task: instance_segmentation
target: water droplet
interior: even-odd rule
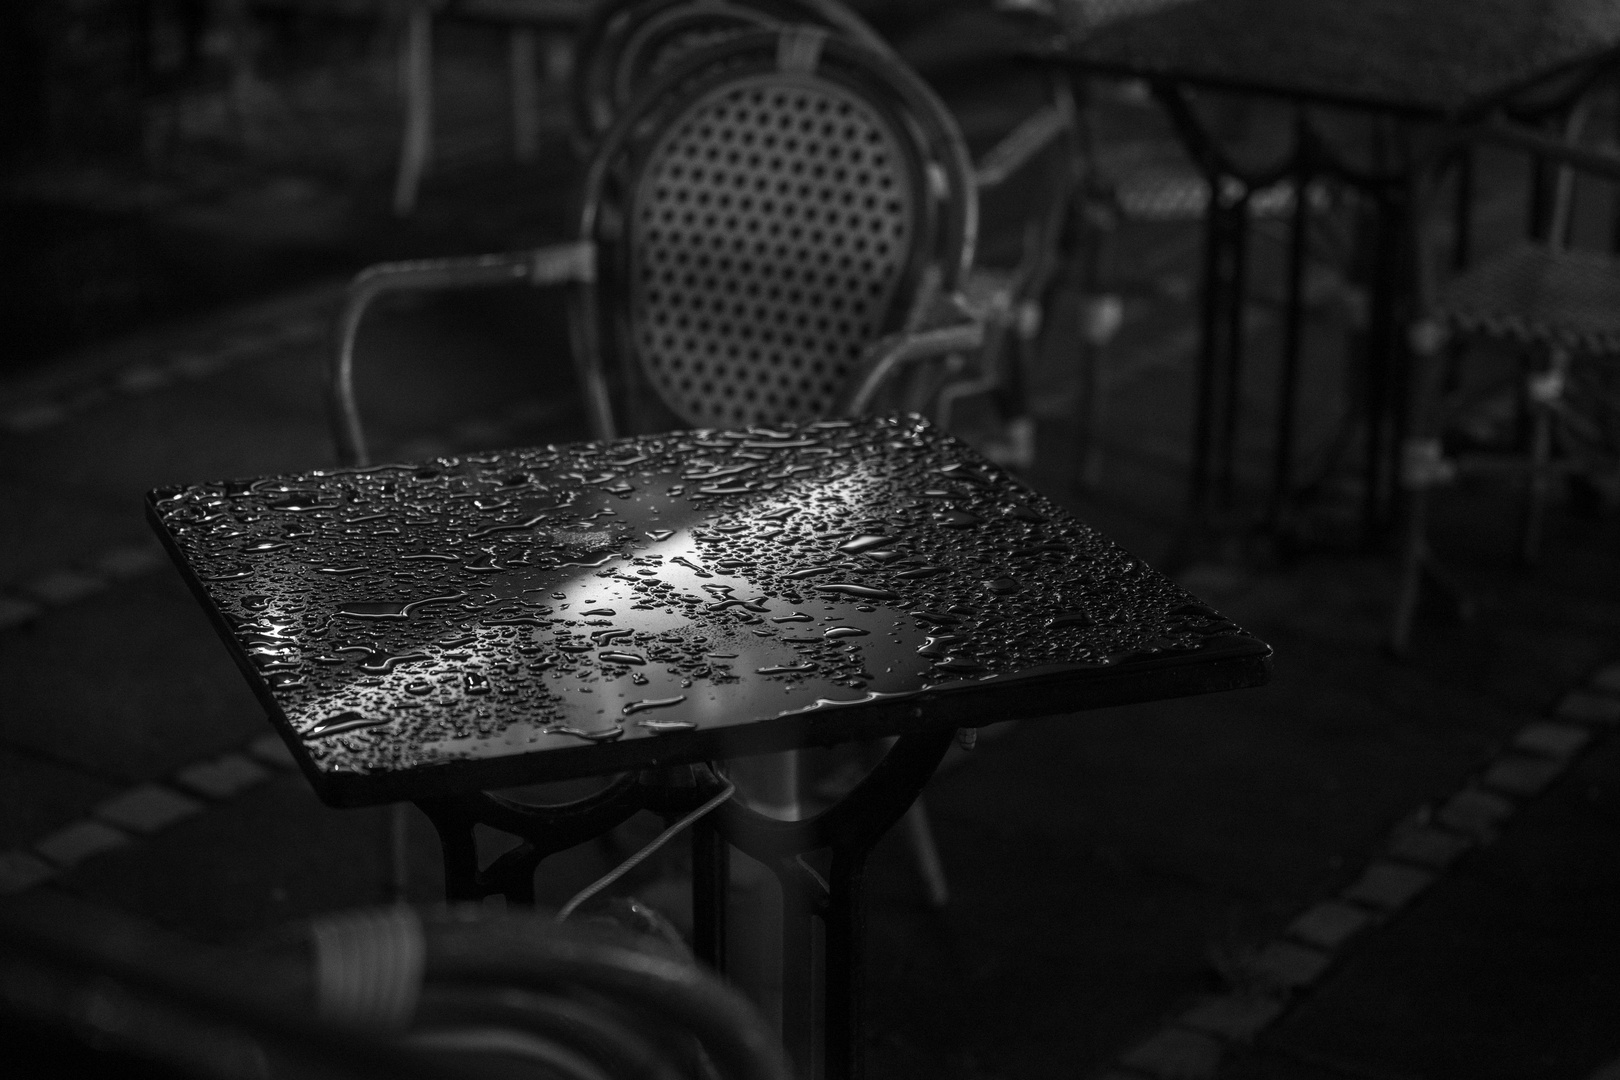
[[[985,520],[972,512],[956,508],[949,508],[939,513],[935,519],[936,523],[947,528],[967,528],[981,524]]]
[[[1003,575],[986,582],[986,586],[990,591],[1000,595],[1006,595],[1021,591],[1022,585],[1018,580],[1009,576]]]
[[[624,730],[616,725],[608,728],[588,729],[565,725],[548,728],[547,731],[574,736],[594,742],[603,742],[616,740],[624,734]]]
[[[868,635],[869,631],[860,628],[849,626],[834,626],[825,630],[822,636],[826,639],[835,639]]]
[[[851,583],[833,583],[817,586],[818,591],[825,594],[845,595],[860,598],[888,601],[901,599],[899,594],[883,589]]]
[[[842,567],[831,564],[823,564],[798,570],[782,575],[789,580],[800,580],[828,573],[838,572]]]
[[[639,654],[620,651],[603,651],[598,653],[598,657],[605,662],[638,665],[644,665],[648,662],[645,657]]]
[[[645,535],[655,542],[662,542],[675,535],[675,531],[670,529],[658,529],[646,531]]]
[[[860,534],[837,546],[837,550],[849,554],[857,554],[891,546],[896,542],[895,538],[886,535],[876,534]]]
[[[922,566],[898,572],[896,576],[901,579],[912,580],[926,579],[946,572],[943,567],[935,566]]]
[[[341,605],[336,613],[349,618],[364,619],[403,619],[408,617],[414,609],[430,604],[453,601],[465,598],[466,592],[432,597],[410,602],[397,601],[353,602]]]
[[[677,719],[665,719],[647,718],[637,722],[639,726],[655,732],[659,732],[696,729],[697,725],[694,721]]]
[[[418,651],[396,653],[370,653],[358,666],[360,671],[376,674],[388,673],[401,664],[432,659],[428,654]]]
[[[813,621],[813,616],[799,611],[795,611],[790,614],[785,616],[773,617],[770,621],[777,623],[802,622]]]
[[[962,620],[954,615],[923,609],[907,612],[910,616],[918,620],[939,625],[950,625],[959,624]]]
[[[806,663],[778,665],[757,668],[756,673],[761,675],[798,674],[813,672],[817,669],[814,664]]]
[[[1047,628],[1052,629],[1068,626],[1083,628],[1096,626],[1097,622],[1090,613],[1082,610],[1075,610],[1057,615],[1048,620],[1046,624]]]
[[[686,695],[677,695],[672,697],[659,699],[646,699],[627,703],[622,708],[622,714],[629,715],[645,710],[668,707],[679,704],[685,700]]]
[[[385,725],[389,720],[377,717],[368,717],[356,710],[346,710],[318,720],[302,737],[306,740],[310,740],[332,736],[366,728]]]

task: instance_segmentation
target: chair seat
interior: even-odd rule
[[[1447,284],[1438,295],[1437,312],[1455,331],[1507,339],[1530,345],[1556,346],[1588,354],[1620,354],[1620,261],[1603,254],[1586,251],[1558,251],[1527,244],[1478,265]]]

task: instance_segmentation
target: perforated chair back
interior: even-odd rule
[[[941,290],[954,290],[972,259],[976,205],[965,149],[950,117],[925,86],[888,57],[819,30],[792,29],[743,33],[683,58],[623,115],[607,137],[588,177],[581,236],[597,242],[598,270],[591,303],[576,306],[577,356],[597,359],[630,399],[649,391],[679,421],[698,427],[768,424],[833,415],[851,388],[863,352],[884,335],[916,327]]]
[[[664,73],[683,56],[743,32],[797,25],[817,26],[886,54],[888,47],[881,37],[854,13],[835,0],[608,0],[595,6],[579,36],[572,97],[576,138],[582,148],[593,147],[639,90]]]

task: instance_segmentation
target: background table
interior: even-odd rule
[[[1271,650],[1156,572],[950,438],[915,419],[824,422],[791,429],[684,433],[158,490],[148,497],[151,519],[320,796],[339,806],[416,799],[441,830],[453,899],[498,891],[528,899],[539,858],[604,831],[643,807],[674,815],[717,789],[712,769],[679,765],[857,738],[903,737],[845,801],[802,822],[767,819],[734,800],[716,815],[717,835],[766,862],[827,926],[827,1059],[831,1076],[859,1074],[860,879],[866,852],[915,799],[958,727],[1264,683]],[[484,792],[489,787],[624,772],[601,796],[538,814]],[[722,961],[725,860],[698,844],[699,952]],[[470,834],[479,822],[522,836],[526,844],[480,872]],[[825,882],[799,857],[825,847],[834,853]]]
[[[1146,79],[1169,111],[1188,150],[1210,183],[1205,259],[1201,358],[1191,488],[1195,510],[1205,512],[1212,487],[1229,498],[1239,405],[1247,204],[1252,191],[1286,181],[1300,194],[1315,176],[1332,177],[1370,196],[1378,210],[1370,260],[1366,374],[1362,407],[1366,429],[1363,518],[1373,539],[1388,520],[1398,453],[1406,429],[1404,305],[1409,298],[1416,213],[1413,188],[1424,180],[1444,128],[1476,120],[1567,76],[1551,99],[1555,107],[1586,83],[1620,48],[1620,7],[1604,0],[1443,0],[1415,5],[1398,0],[1191,0],[1114,22],[1073,41],[1057,40],[1035,51],[1046,61],[1082,73]],[[1210,131],[1186,96],[1190,88],[1285,101],[1296,108],[1292,137],[1265,161],[1243,160]],[[1273,514],[1289,491],[1301,320],[1306,199],[1296,196],[1272,485]],[[1351,138],[1333,126],[1348,113],[1389,123]]]

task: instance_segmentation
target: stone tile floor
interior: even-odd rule
[[[1394,665],[1378,650],[1391,576],[1382,556],[1252,543],[1213,544],[1181,572],[1188,585],[1276,646],[1276,681],[1263,690],[1027,722],[985,743],[935,779],[927,799],[954,893],[946,910],[930,911],[899,844],[883,848],[873,875],[871,1070],[873,1077],[1588,1077],[1620,1055],[1620,933],[1608,917],[1620,843],[1620,581],[1615,508],[1593,520],[1556,510],[1544,563],[1531,573],[1509,571],[1511,496],[1486,485],[1447,498],[1437,536],[1480,609],[1466,625],[1426,618],[1411,662]],[[333,289],[320,286],[145,329],[39,367],[0,386],[0,632],[0,891],[83,896],[207,941],[241,940],[281,922],[384,898],[383,813],[324,809],[279,758],[256,703],[141,520],[140,494],[154,485],[330,464],[319,374]],[[1051,347],[1034,373],[1040,452],[1031,480],[1152,561],[1164,556],[1180,515],[1193,341],[1189,288],[1198,234],[1185,224],[1125,228],[1115,272],[1144,286],[1127,300],[1127,328],[1105,358],[1109,398],[1102,465],[1089,489],[1074,476],[1073,377],[1060,308]],[[514,291],[418,302],[380,315],[364,346],[362,392],[388,451],[397,457],[585,435],[569,394],[559,307]],[[532,171],[494,168],[430,182],[422,212],[441,229],[425,247],[482,246]],[[1336,410],[1344,329],[1326,312],[1311,325],[1311,409]],[[547,864],[541,900],[555,904],[607,866],[612,850],[590,845]],[[431,902],[440,886],[433,841],[421,821],[412,829],[411,898]],[[354,269],[364,253],[340,244],[322,272]],[[1257,317],[1250,345],[1263,358],[1275,325]],[[1482,216],[1507,217],[1516,194],[1507,186]],[[1247,476],[1266,448],[1259,429],[1244,450]],[[1259,361],[1249,404],[1264,408],[1266,367]],[[1008,242],[992,205],[987,246]],[[1336,529],[1331,506],[1318,512],[1318,537]],[[409,244],[408,230],[365,249]]]

